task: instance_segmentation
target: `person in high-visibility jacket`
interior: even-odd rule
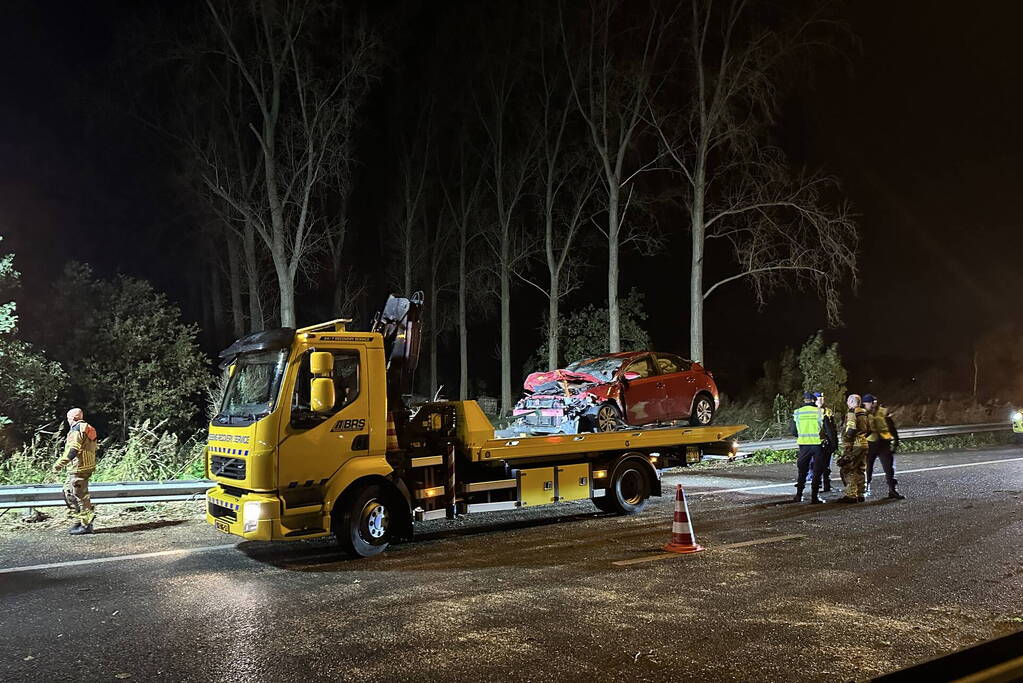
[[[852,394],[847,397],[848,409],[843,436],[843,455],[837,460],[845,485],[845,496],[835,502],[842,503],[856,503],[864,501],[864,484],[868,443],[867,438],[871,430],[869,416],[862,406],[861,397],[857,394]]]
[[[821,435],[823,427],[823,411],[817,404],[817,397],[812,393],[806,392],[804,396],[804,405],[793,412],[793,419],[797,440],[798,449],[797,472],[795,502],[802,501],[806,478],[812,463],[813,469],[813,477],[811,485],[811,504],[820,504],[824,502],[819,497],[822,475],[825,468]]]
[[[894,420],[886,407],[881,405],[875,396],[871,394],[864,394],[863,399],[863,405],[869,416],[871,431],[867,438],[868,442],[868,449],[866,463],[866,494],[870,495],[871,483],[875,460],[880,459],[888,484],[888,498],[895,499],[902,499],[906,497],[897,491],[898,482],[895,476],[894,455],[898,448],[900,442],[898,432]]]
[[[67,415],[69,429],[63,454],[53,466],[52,470],[55,474],[67,465],[68,475],[63,490],[65,499],[76,521],[68,533],[78,535],[93,533],[93,523],[95,515],[88,488],[88,482],[96,467],[96,453],[97,449],[96,430],[84,420],[84,412],[79,408],[72,408]]]
[[[1017,410],[1011,415],[1015,442],[1019,444],[1023,444],[1023,411]]]

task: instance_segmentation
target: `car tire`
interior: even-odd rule
[[[609,432],[619,430],[624,423],[621,412],[617,406],[613,403],[608,402],[600,405],[596,412],[590,419],[591,432]]]
[[[647,472],[643,470],[639,462],[631,461],[626,461],[617,468],[612,475],[605,496],[594,500],[595,505],[600,509],[624,515],[638,514],[646,507],[650,494],[650,485]],[[604,500],[602,504],[595,501]]]
[[[335,535],[342,550],[355,557],[372,557],[385,551],[393,538],[390,527],[395,520],[395,512],[390,497],[381,485],[370,485],[348,498],[341,508],[334,511]]]
[[[692,411],[689,418],[689,424],[692,426],[709,426],[713,421],[715,409],[713,399],[709,396],[705,394],[699,394],[694,401]]]

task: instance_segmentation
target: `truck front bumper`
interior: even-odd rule
[[[281,501],[275,494],[247,492],[240,496],[231,495],[223,490],[219,485],[207,491],[206,519],[208,523],[221,531],[249,540],[259,540],[266,541],[283,539],[283,535],[280,524]]]

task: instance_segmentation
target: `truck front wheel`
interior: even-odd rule
[[[378,485],[369,485],[348,499],[339,510],[335,510],[335,534],[341,548],[350,554],[359,557],[370,557],[385,551],[392,538],[390,526],[394,521],[394,513],[391,502],[383,488]]]
[[[636,462],[625,462],[614,472],[604,497],[592,499],[599,509],[620,514],[635,514],[641,512],[646,506],[650,493],[650,488],[647,474]]]

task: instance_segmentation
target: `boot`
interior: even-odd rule
[[[81,521],[76,521],[73,526],[69,528],[68,533],[72,535],[78,535],[82,526]]]
[[[810,504],[821,504],[824,502],[819,497],[819,482],[814,482],[811,487],[811,495]]]
[[[72,535],[81,535],[90,534],[94,533],[93,526],[91,523],[83,526],[79,523],[77,526],[72,528],[68,533]]]
[[[832,491],[830,476],[830,472],[826,472],[823,481],[823,487],[822,491],[826,493]]]
[[[905,499],[905,496],[899,493],[896,488],[897,484],[897,479],[893,478],[889,481],[889,492],[886,498],[892,499],[896,499],[900,500]]]
[[[796,492],[792,502],[801,502],[803,495],[804,487],[798,484],[796,486]]]

